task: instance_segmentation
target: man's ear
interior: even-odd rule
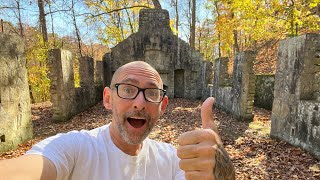
[[[161,115],[163,115],[167,106],[168,102],[168,98],[169,97],[165,96],[162,101],[161,104]]]
[[[111,93],[111,89],[109,87],[105,87],[104,89],[103,96],[103,103],[106,109],[111,110],[112,110],[112,102]]]

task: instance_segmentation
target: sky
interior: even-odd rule
[[[69,23],[72,22],[71,17],[64,12],[53,13],[54,30],[60,37],[67,36],[75,36],[75,31],[73,25]],[[27,22],[28,25],[35,27],[39,26],[39,15],[37,1],[35,0],[20,0],[21,4],[22,12],[21,10],[22,18],[22,22]],[[98,43],[97,34],[96,34],[94,25],[90,26],[83,22],[84,21],[83,17],[77,17],[77,24],[79,27],[82,36],[85,43]],[[186,0],[180,0],[178,1],[180,12],[181,27],[179,27],[180,33],[179,37],[187,41],[188,31],[189,33],[189,27],[183,21],[186,16],[182,11],[187,7]],[[197,13],[198,21],[202,22],[204,18],[210,16],[208,11],[205,8],[205,0],[197,0]],[[17,23],[17,16],[14,11],[9,9],[3,10],[0,9],[0,19],[1,19],[15,23]],[[170,4],[170,0],[160,0],[163,9],[165,9],[169,11],[171,19],[175,18],[175,14],[174,9]],[[15,0],[0,0],[0,7],[7,6],[11,7],[16,5]],[[81,13],[86,12],[85,5],[81,2],[75,4],[76,13]],[[50,33],[52,32],[51,28],[52,22],[50,14],[49,16],[46,16],[48,32]],[[70,7],[71,1],[66,1],[68,5],[64,4],[56,4],[52,6],[52,11],[54,11],[54,7]],[[46,6],[46,11],[48,11],[48,6]],[[61,1],[56,1],[58,3]]]

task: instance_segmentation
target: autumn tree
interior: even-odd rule
[[[150,8],[151,6],[147,0],[140,0],[135,2],[126,0],[117,1],[117,2],[109,0],[99,1],[101,0],[96,0],[92,1],[86,0],[86,4],[89,10],[90,10],[90,14],[87,14],[87,22],[91,24],[96,24],[100,27],[97,30],[99,35],[99,39],[105,44],[109,46],[109,47],[114,46],[125,39],[131,34],[137,31],[138,25],[138,13],[141,8]]]

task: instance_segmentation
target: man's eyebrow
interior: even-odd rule
[[[149,86],[152,86],[156,88],[160,88],[162,87],[158,87],[156,83],[152,82],[147,82],[148,87]]]

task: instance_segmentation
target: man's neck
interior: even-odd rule
[[[129,155],[133,156],[137,156],[141,150],[142,148],[142,144],[135,145],[129,144],[123,140],[120,134],[120,133],[116,127],[111,122],[110,129],[110,135],[113,142],[120,150]]]

